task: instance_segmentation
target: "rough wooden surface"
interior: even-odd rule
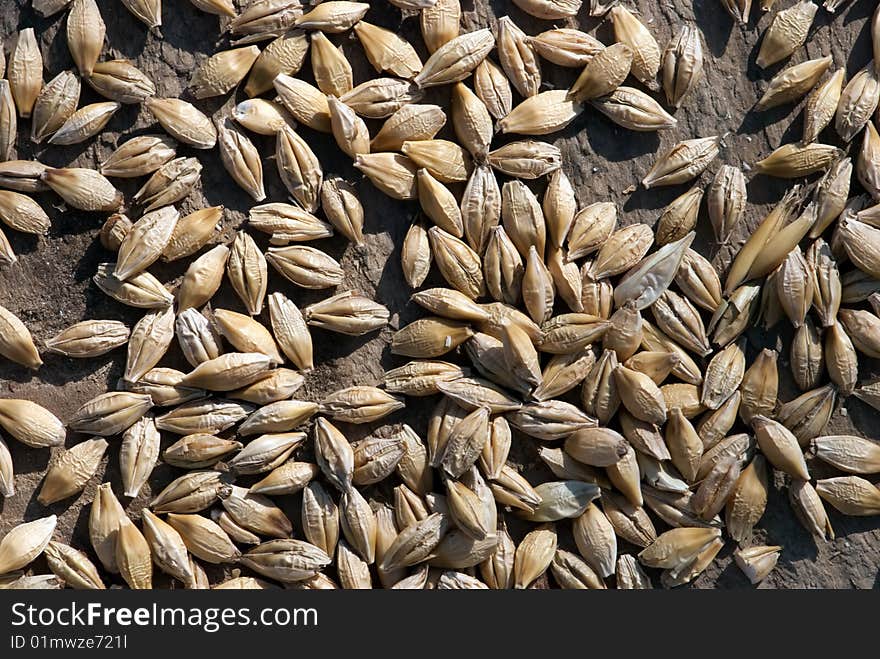
[[[660,134],[627,132],[588,107],[563,133],[550,137],[563,151],[565,170],[574,184],[580,205],[607,199],[620,205],[622,222],[654,223],[665,205],[684,190],[685,186],[627,193],[649,169],[658,151],[682,139],[726,133],[719,163],[748,166],[780,144],[798,139],[802,129],[801,107],[788,105],[762,113],[751,111],[770,79],[786,62],[762,72],[753,64],[759,39],[771,19],[756,8],[748,27],[736,26],[716,0],[642,0],[633,4],[662,47],[683,22],[695,22],[704,36],[706,51],[705,79],[677,112],[678,127]],[[338,174],[356,184],[366,211],[366,242],[357,248],[338,236],[314,244],[341,261],[347,276],[341,290],[354,288],[390,307],[391,328],[358,339],[314,330],[316,368],[296,397],[314,400],[345,385],[380,383],[383,369],[404,361],[389,354],[391,332],[421,314],[409,297],[399,264],[400,243],[419,206],[389,200],[359,176],[329,136],[301,130],[324,165],[325,173]],[[131,326],[142,314],[108,298],[90,282],[98,264],[114,258],[96,240],[104,216],[64,209],[57,197],[45,193],[36,197],[54,221],[50,234],[42,239],[6,231],[20,262],[0,272],[0,303],[19,315],[40,343],[75,321],[90,318],[120,319]],[[793,517],[778,473],[766,513],[757,527],[755,541],[784,545],[782,559],[762,587],[877,587],[880,558],[880,521],[876,518],[851,518],[830,512],[838,540],[817,547]],[[195,65],[228,41],[220,36],[218,18],[201,13],[185,0],[165,1],[161,39],[152,35],[115,0],[97,0],[108,29],[103,59],[129,58],[156,83],[159,96],[182,96]],[[111,438],[105,463],[81,495],[44,509],[34,498],[52,454],[9,441],[16,472],[17,495],[0,503],[0,533],[20,522],[55,512],[60,517],[56,537],[91,552],[87,530],[89,508],[98,483],[109,480],[121,498],[117,438]],[[35,374],[4,360],[0,365],[0,396],[29,398],[47,407],[64,420],[82,403],[113,386],[124,368],[124,349],[93,360],[72,360],[46,353],[44,366]],[[793,55],[791,64],[828,54],[851,75],[871,59],[867,22],[876,2],[855,0],[834,15],[820,9],[806,46]],[[128,136],[161,130],[143,107],[124,105],[99,137],[72,147],[34,146],[28,140],[29,124],[24,120],[19,127],[18,158],[38,158],[49,165],[94,167]],[[201,184],[180,206],[182,214],[209,205],[226,206],[220,241],[229,241],[253,202],[228,177],[216,153],[179,148],[179,155],[197,156],[204,166]],[[8,45],[17,29],[34,26],[45,60],[45,80],[74,65],[66,48],[64,11],[44,20],[24,3],[0,0],[0,35]],[[508,14],[530,35],[565,23],[533,20],[506,0],[463,0],[464,30],[494,25],[496,17]],[[851,398],[833,415],[832,430],[880,438],[877,412]],[[366,19],[404,35],[425,58],[417,18],[381,1]],[[747,226],[753,226],[788,187],[786,182],[756,176],[748,184]],[[742,588],[749,584],[732,561],[730,540],[714,564],[693,584],[697,587]],[[282,201],[287,196],[274,168],[274,139],[251,135],[264,159],[268,201]],[[534,440],[516,435],[513,456],[535,483],[549,476],[537,460]],[[356,83],[374,76],[354,34],[330,35],[354,65]],[[182,472],[161,463],[138,500],[120,499],[133,518],[157,490]],[[387,419],[390,426],[406,421],[423,435],[433,399],[410,399],[408,409]],[[295,287],[270,270],[270,291],[280,290],[302,306],[327,296],[328,291],[307,291]],[[698,248],[723,270],[730,256],[729,248],[716,253],[703,209],[698,230]],[[578,72],[544,63],[545,88],[567,88]],[[572,23],[611,44],[611,26],[582,12]],[[750,356],[760,347],[790,345],[791,331],[771,335],[750,331]],[[188,260],[151,269],[165,283],[181,277]],[[213,305],[244,311],[226,281]],[[278,498],[299,532],[300,496]],[[129,200],[143,180],[113,180]],[[342,426],[352,441],[375,431],[377,427]],[[163,364],[187,370],[176,343]],[[425,100],[448,107],[448,91],[432,89]],[[195,103],[210,115],[226,102],[220,98]],[[367,490],[377,500],[390,500],[390,484]],[[560,523],[560,543],[572,550],[568,523]],[[81,104],[102,100],[84,83]],[[788,401],[795,393],[789,378],[783,382],[781,398]],[[68,447],[85,437],[70,433]],[[793,0],[778,0],[776,8],[786,8]],[[780,359],[781,372],[788,367],[785,353]],[[428,283],[443,281],[434,270]],[[870,375],[870,364],[862,364],[863,377]],[[822,140],[836,142],[836,136],[825,133]],[[311,76],[308,59],[301,75]],[[439,137],[452,135],[449,125]],[[176,438],[165,436],[163,448]]]

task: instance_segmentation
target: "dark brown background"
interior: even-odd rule
[[[633,3],[662,47],[683,22],[695,22],[705,38],[705,78],[677,112],[678,127],[663,133],[633,133],[617,127],[589,107],[553,141],[563,150],[565,170],[574,183],[580,205],[607,199],[620,205],[622,222],[655,223],[661,209],[686,187],[624,193],[648,171],[656,153],[682,139],[727,133],[720,161],[746,167],[782,143],[798,139],[802,129],[801,107],[784,106],[761,114],[750,110],[782,64],[762,73],[754,64],[759,38],[770,22],[757,8],[748,27],[735,26],[716,0],[641,1]],[[356,183],[366,212],[366,244],[356,248],[339,236],[315,244],[340,260],[347,274],[344,289],[355,288],[387,305],[393,315],[390,329],[357,339],[314,330],[316,368],[296,397],[316,400],[342,386],[381,383],[383,369],[403,362],[388,353],[391,331],[419,315],[399,270],[399,247],[418,205],[392,201],[364,182],[328,136],[301,129],[326,169]],[[54,222],[50,234],[42,239],[6,231],[20,262],[0,272],[0,303],[19,315],[39,343],[74,322],[89,318],[120,319],[131,325],[143,314],[107,298],[90,281],[99,263],[114,259],[96,240],[104,216],[65,209],[58,198],[46,193],[37,197]],[[762,587],[877,587],[880,561],[880,523],[877,518],[849,518],[830,512],[839,539],[818,547],[793,518],[779,475],[753,542],[784,545],[781,561]],[[129,58],[156,83],[159,96],[182,96],[193,70],[208,55],[229,45],[216,17],[201,13],[185,0],[165,2],[161,39],[152,35],[115,0],[97,0],[108,29],[103,59]],[[124,349],[97,359],[77,361],[46,353],[44,366],[35,374],[5,360],[0,366],[0,396],[29,398],[47,407],[64,420],[82,403],[114,386],[124,367]],[[119,494],[118,437],[111,439],[106,461],[82,495],[44,509],[34,498],[52,455],[8,440],[15,464],[17,495],[0,503],[0,530],[51,513],[60,515],[56,537],[90,551],[87,529],[89,506],[99,481],[110,480]],[[833,15],[820,8],[806,46],[795,54],[790,64],[830,54],[851,75],[871,58],[867,22],[876,2],[857,0]],[[99,137],[74,147],[34,146],[29,140],[29,122],[19,123],[18,158],[38,158],[49,165],[94,167],[130,135],[160,130],[140,106],[123,106]],[[253,202],[228,177],[216,153],[180,147],[179,155],[197,156],[204,166],[201,184],[180,206],[182,214],[209,205],[226,206],[220,241],[228,241]],[[23,3],[0,0],[0,34],[8,45],[18,28],[35,26],[44,59],[46,80],[73,66],[65,41],[65,11],[45,20]],[[494,25],[495,17],[508,14],[530,35],[562,24],[532,19],[508,1],[462,0],[464,30]],[[880,437],[877,413],[853,398],[834,414],[831,430]],[[425,58],[417,19],[380,0],[365,19],[404,34]],[[729,541],[717,560],[694,584],[698,587],[742,588],[750,586],[731,559],[733,544]],[[747,224],[753,226],[786,189],[788,183],[759,176],[750,181]],[[287,195],[273,167],[274,139],[250,135],[263,155],[268,201],[283,201]],[[537,463],[533,440],[517,436],[512,457],[535,483],[549,476]],[[353,33],[330,36],[341,45],[355,68],[355,84],[374,76]],[[407,421],[423,435],[433,400],[410,399],[408,409],[386,420],[391,425]],[[136,500],[120,499],[133,516],[158,489],[182,472],[159,464],[146,491]],[[271,271],[269,292],[281,290],[302,306],[327,296],[329,291],[302,291]],[[588,16],[585,8],[572,24],[611,44],[610,24]],[[724,268],[730,253],[715,254],[704,210],[700,218],[698,248]],[[568,87],[578,72],[544,63],[545,88]],[[781,336],[750,332],[751,347],[789,345],[790,331]],[[151,269],[164,282],[174,282],[188,265],[186,261]],[[213,305],[243,311],[226,281]],[[299,528],[299,496],[277,499]],[[352,441],[374,431],[374,427],[342,426]],[[113,180],[129,199],[143,181]],[[195,103],[209,115],[223,105],[224,97]],[[432,89],[427,101],[448,106],[448,91]],[[164,364],[186,369],[175,343]],[[389,500],[391,484],[369,491],[377,500]],[[84,83],[80,105],[101,100]],[[568,523],[560,523],[560,542],[570,546]],[[794,395],[787,375],[780,398],[787,401]],[[777,9],[792,5],[794,0],[777,0]],[[68,446],[85,438],[71,433]],[[822,139],[836,143],[836,136],[827,131]],[[311,77],[308,58],[301,76]],[[428,283],[442,282],[434,271]],[[788,369],[785,353],[779,368]]]

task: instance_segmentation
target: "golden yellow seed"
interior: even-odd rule
[[[656,79],[661,65],[661,52],[658,44],[647,28],[635,15],[625,8],[616,4],[609,12],[613,25],[616,41],[626,44],[632,52],[633,57],[632,66],[632,73],[640,82],[652,90],[657,90],[659,86]]]
[[[808,33],[818,9],[818,5],[809,0],[801,0],[785,10],[779,11],[774,17],[773,21],[762,37],[761,46],[756,61],[761,68],[766,68],[790,56],[794,51],[805,43]]]

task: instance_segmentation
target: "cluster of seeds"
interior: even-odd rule
[[[132,588],[152,588],[155,567],[189,589],[210,587],[202,563],[245,568],[214,588],[513,588],[526,588],[548,571],[562,588],[651,588],[644,567],[661,569],[663,586],[687,584],[708,567],[727,541],[737,543],[736,561],[754,584],[771,572],[783,548],[753,544],[752,530],[764,514],[773,469],[786,485],[794,514],[817,539],[833,538],[825,503],[848,515],[880,515],[880,489],[863,476],[880,472],[880,444],[860,437],[824,434],[835,405],[850,394],[880,410],[880,382],[858,382],[858,357],[880,358],[880,135],[871,119],[880,99],[880,11],[870,24],[876,57],[848,81],[829,55],[785,68],[770,81],[758,111],[806,99],[803,140],[781,146],[754,165],[754,173],[797,180],[821,172],[819,181],[796,183],[740,245],[724,276],[691,245],[704,196],[716,244],[728,244],[748,205],[744,171],[723,164],[705,189],[698,182],[663,209],[655,225],[620,225],[613,202],[578,203],[558,147],[534,137],[557,133],[587,110],[635,132],[675,127],[675,111],[702,80],[704,56],[700,30],[685,24],[663,51],[640,17],[620,4],[591,2],[588,13],[611,22],[615,43],[608,45],[571,26],[528,35],[511,18],[462,34],[459,0],[389,0],[405,12],[418,13],[427,59],[400,35],[367,21],[370,4],[330,0],[302,7],[297,0],[257,0],[240,10],[229,0],[191,0],[198,9],[218,16],[231,45],[202,61],[189,82],[193,100],[230,95],[212,118],[184,99],[158,97],[152,80],[126,60],[100,61],[106,32],[96,0],[34,0],[43,15],[66,10],[66,40],[76,67],[44,83],[41,53],[30,27],[15,37],[0,90],[0,217],[12,230],[44,235],[51,220],[28,193],[53,191],[72,209],[109,214],[99,238],[116,260],[101,264],[92,281],[110,298],[147,312],[132,328],[113,320],[84,320],[44,342],[46,351],[86,360],[126,346],[125,370],[116,388],[87,402],[65,423],[33,401],[0,398],[0,428],[34,449],[64,446],[69,431],[93,437],[56,451],[36,500],[44,507],[79,495],[95,475],[112,438],[119,436],[120,483],[101,483],[89,511],[90,548],[54,542],[55,515],[16,525],[0,541],[0,582],[12,587],[102,588],[115,573]],[[333,290],[345,281],[341,263],[307,243],[339,233],[354,244],[363,242],[364,211],[352,182],[327,176],[299,126],[328,135],[366,178],[391,199],[417,202],[423,212],[400,246],[404,277],[427,314],[393,333],[390,351],[411,360],[386,372],[381,386],[350,386],[313,403],[295,396],[315,366],[310,327],[358,337],[388,326],[389,309],[351,289],[302,308],[269,284],[271,270],[303,289]],[[94,171],[13,159],[20,120],[29,120],[33,142],[73,145],[97,136],[122,104],[143,104],[164,132],[128,138]],[[178,146],[218,151],[228,175],[257,202],[231,243],[212,246],[224,209],[207,207],[182,217],[175,207],[201,179],[199,158],[177,156]],[[657,156],[642,187],[691,184],[711,166],[723,148],[722,135],[685,139]],[[760,42],[756,64],[765,69],[802,48],[820,6],[799,0],[776,13]],[[744,333],[758,323],[768,331],[783,322],[795,329],[786,357],[801,395],[780,405],[777,351],[750,349]],[[351,443],[344,428],[383,420],[417,397],[436,398],[424,438],[407,425]],[[0,355],[35,370],[43,363],[26,325],[0,306]],[[290,200],[266,203],[261,156],[247,132],[275,137],[275,163]],[[586,9],[579,0],[513,0],[520,9],[541,21],[571,21]],[[379,76],[354,86],[352,65],[328,36],[351,32]],[[532,484],[508,458],[515,443],[532,443],[554,479]],[[159,460],[184,472],[133,516],[119,502],[147,491]],[[193,259],[173,291],[148,271],[155,262]],[[161,29],[160,0],[124,0],[124,5],[152,31]],[[542,66],[578,68],[572,88],[543,91]],[[15,494],[15,478],[8,448],[0,439],[0,495]],[[225,276],[246,313],[211,305]],[[301,496],[301,536],[277,502],[289,495]],[[842,147],[816,142],[832,125],[843,145],[863,136],[853,163]],[[128,205],[110,179],[148,177]],[[192,369],[186,373],[160,365],[175,341]],[[807,458],[828,464],[845,475],[812,480]],[[81,79],[108,100],[78,108]],[[450,92],[449,109],[420,102],[434,86]],[[751,1],[720,2],[739,22],[749,20]],[[13,268],[17,258],[0,232],[0,262]],[[433,263],[449,287],[422,288]],[[558,547],[557,526],[570,530],[577,553]],[[22,573],[42,553],[53,575]],[[316,86],[297,77],[308,53]],[[517,545],[504,519],[528,526]],[[449,119],[457,142],[435,138]],[[865,194],[849,197],[853,170]],[[268,234],[271,247],[260,249],[255,233]],[[383,120],[372,137],[365,120]]]

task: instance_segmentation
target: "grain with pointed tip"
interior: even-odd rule
[[[299,30],[290,30],[279,36],[263,49],[251,67],[250,74],[244,88],[246,94],[250,97],[254,97],[272,89],[274,79],[280,74],[295,75],[300,69],[308,50],[309,42],[304,32]]]
[[[512,109],[510,113],[497,122],[501,133],[512,133],[524,135],[546,135],[560,131],[573,121],[583,111],[583,106],[579,103],[569,99],[569,93],[565,90],[554,90],[534,94]]]
[[[103,438],[94,438],[77,444],[65,451],[56,459],[48,470],[37,498],[42,505],[47,506],[80,493],[91,478],[96,473],[108,445]]]
[[[664,209],[655,227],[656,243],[661,246],[681,239],[696,227],[698,213],[703,196],[703,190],[699,186],[695,186],[671,202]]]
[[[832,60],[831,55],[826,57],[810,60],[790,67],[780,72],[771,80],[767,89],[755,108],[761,110],[768,109],[798,100],[814,88],[819,80],[831,64]],[[813,139],[805,139],[804,142],[811,142]],[[843,79],[838,75],[838,81]],[[815,138],[818,133],[813,136]]]
[[[354,87],[348,92],[340,97],[340,100],[347,104],[360,115],[366,118],[377,119],[387,118],[408,104],[416,103],[423,97],[423,93],[409,81],[395,78],[374,78]]]
[[[17,192],[0,190],[0,221],[16,231],[36,235],[45,235],[51,227],[50,219],[40,205],[28,196]]]
[[[492,151],[488,155],[488,163],[495,169],[510,177],[524,179],[536,179],[551,173],[561,167],[561,153],[558,147],[545,142],[529,140],[514,141]]]
[[[491,50],[496,44],[495,38],[489,29],[482,29],[462,35],[457,36],[437,47],[425,63],[422,69],[414,79],[415,84],[422,88],[447,84],[460,81],[469,75],[486,57]]]
[[[432,257],[428,234],[423,225],[415,221],[407,231],[401,250],[401,265],[404,277],[410,288],[418,288],[423,283],[427,276],[431,265]]]
[[[648,173],[642,180],[642,184],[647,188],[666,185],[674,185],[692,180],[701,174],[719,154],[721,146],[721,138],[717,136],[682,141],[672,147],[657,158],[654,165]]]
[[[587,62],[585,67],[568,92],[569,96],[580,102],[601,98],[613,93],[623,82],[630,73],[633,59],[633,53],[629,46],[623,43],[616,43],[600,51]]]
[[[224,95],[243,80],[260,54],[259,48],[255,46],[248,46],[218,52],[202,62],[195,71],[190,81],[189,87],[194,97],[198,99]]]
[[[868,122],[876,109],[880,98],[880,78],[875,68],[875,63],[872,61],[854,75],[846,85],[840,95],[835,116],[835,129],[839,136],[846,142],[851,141]]]
[[[42,174],[41,179],[70,206],[77,209],[87,211],[115,211],[120,208],[123,202],[123,195],[101,174],[94,170],[82,168],[67,168],[55,169],[49,168]]]
[[[261,353],[249,353],[229,352],[200,364],[184,377],[180,384],[215,391],[230,391],[242,386],[253,383],[266,375],[274,363],[271,358]]]
[[[152,589],[152,565],[150,547],[140,530],[133,523],[129,522],[120,525],[116,542],[116,563],[123,578],[131,589]]]
[[[815,201],[818,207],[816,223],[809,232],[809,237],[813,239],[818,238],[827,228],[846,208],[851,182],[853,166],[851,158],[847,157],[839,160],[831,166],[818,182],[815,194]]]
[[[369,133],[365,123],[349,106],[332,96],[328,96],[327,100],[331,123],[331,131],[340,149],[352,158],[356,158],[360,154],[370,153],[370,142]]]
[[[331,33],[344,32],[351,28],[361,20],[369,8],[369,4],[337,0],[332,0],[316,6],[296,19],[296,25],[304,29],[319,30]]]
[[[123,4],[132,14],[152,31],[154,31],[162,25],[162,18],[161,13],[162,5],[161,0],[122,0]]]
[[[214,465],[223,457],[234,451],[242,449],[242,443],[215,437],[209,434],[196,434],[183,437],[166,448],[162,453],[163,461],[174,466],[186,469],[202,468]]]
[[[30,117],[43,83],[42,77],[43,61],[33,28],[25,28],[19,32],[10,52],[7,69],[7,78],[9,82],[13,98],[19,114],[23,118]]]
[[[555,555],[557,546],[557,534],[555,528],[552,524],[546,524],[531,532],[526,535],[516,549],[514,568],[514,589],[525,589],[548,569]]]
[[[631,12],[619,5],[612,7],[609,13],[613,26],[616,41],[627,45],[633,53],[632,73],[640,82],[652,90],[658,90],[657,76],[660,69],[662,56],[660,48],[655,39],[646,26]]]
[[[241,555],[227,534],[214,522],[200,515],[171,513],[167,516],[166,521],[180,536],[188,551],[198,558],[210,564],[232,563],[237,561]]]
[[[164,129],[174,138],[197,149],[212,149],[216,143],[217,135],[215,127],[208,117],[188,102],[175,98],[161,98],[151,97],[144,101],[145,105]]]
[[[33,369],[38,369],[43,363],[35,346],[30,332],[17,316],[4,307],[0,306],[0,355],[6,358]]]
[[[458,238],[462,237],[464,232],[461,215],[457,200],[452,192],[432,175],[427,169],[422,168],[418,170],[417,176],[419,201],[425,214],[441,229]]]
[[[379,190],[393,199],[404,200],[412,200],[418,197],[416,174],[419,166],[405,155],[387,152],[377,153],[358,154],[353,165],[364,174]]]
[[[100,172],[106,176],[114,177],[133,178],[151,174],[176,156],[176,142],[169,137],[158,135],[144,135],[131,138],[121,145],[107,158],[100,164]]]
[[[525,99],[538,94],[542,79],[540,63],[534,50],[528,42],[526,35],[509,17],[505,16],[499,19],[496,30],[496,39],[499,58],[502,67],[513,86]]]
[[[265,355],[275,364],[280,364],[283,360],[269,331],[258,321],[249,316],[224,309],[215,309],[212,315],[215,328],[233,347],[242,352],[260,353]]]
[[[474,92],[484,104],[491,115],[496,119],[500,119],[507,115],[512,109],[512,92],[510,83],[502,70],[487,57],[477,67],[474,72]]]
[[[44,550],[44,554],[51,571],[67,585],[74,589],[85,590],[102,590],[106,588],[95,566],[86,554],[68,545],[58,542],[50,541]]]
[[[11,528],[0,541],[0,573],[6,574],[24,568],[39,556],[50,542],[58,520],[55,514],[29,522],[25,522]]]
[[[170,306],[164,310],[158,310],[147,314],[133,326],[129,340],[126,367],[122,377],[129,382],[137,382],[163,358],[174,337],[175,312]]]
[[[390,314],[387,308],[354,291],[347,291],[309,306],[304,311],[305,320],[309,325],[352,336],[360,336],[384,327],[388,321]]]
[[[841,513],[852,516],[871,516],[880,514],[880,489],[869,481],[857,476],[844,476],[817,480],[816,485],[816,490],[821,498],[830,504]]]
[[[339,177],[331,177],[323,182],[321,189],[321,205],[325,215],[334,228],[355,244],[363,243],[363,232],[364,210],[353,186]]]
[[[836,112],[841,95],[846,74],[845,68],[841,67],[836,70],[826,81],[815,87],[808,97],[804,111],[804,131],[802,141],[806,143],[815,141],[819,135],[831,122]]]
[[[113,116],[120,109],[121,104],[114,101],[91,104],[83,107],[73,113],[55,133],[49,139],[47,143],[57,145],[71,145],[80,143],[100,133]]]
[[[418,104],[413,103],[404,105],[393,113],[384,123],[371,142],[371,152],[378,152],[399,150],[405,141],[426,140],[432,139],[445,124],[447,119],[445,112],[438,105]]]
[[[479,298],[484,292],[484,281],[479,256],[461,240],[437,227],[433,227],[428,232],[433,257],[442,275],[451,286],[473,299]]]
[[[603,44],[595,38],[578,29],[568,28],[556,28],[547,30],[533,37],[528,37],[527,41],[541,57],[559,66],[574,68],[580,68],[588,64],[593,58],[604,50]]]
[[[855,387],[858,377],[858,357],[852,341],[843,326],[840,322],[835,322],[827,328],[824,340],[824,348],[825,364],[830,379],[839,389],[841,394],[845,396],[851,394]]]
[[[59,129],[75,111],[79,101],[80,91],[80,81],[74,71],[62,71],[42,87],[32,108],[31,127],[31,137],[32,141],[39,143]]]
[[[730,344],[711,359],[707,367],[701,392],[701,404],[709,409],[718,409],[739,387],[743,380],[745,369],[745,340]]]
[[[124,523],[132,523],[128,519],[124,510],[112,490],[111,483],[102,483],[98,488],[91,506],[89,520],[89,535],[92,546],[105,569],[109,572],[119,573],[116,560],[116,548],[119,526]]]
[[[755,163],[754,169],[759,173],[782,178],[800,178],[826,169],[843,156],[844,151],[834,146],[816,143],[802,145],[795,143],[783,145],[764,158]]]
[[[17,123],[16,108],[11,91],[11,87],[9,81],[5,80],[0,80],[0,157],[7,161],[12,159],[14,155],[17,131]]]
[[[420,24],[422,37],[428,52],[433,53],[446,43],[459,36],[461,13],[462,11],[459,0],[437,0],[429,5],[420,9]]]
[[[331,133],[330,119],[326,96],[318,89],[306,82],[282,73],[272,80],[279,99],[283,105],[297,121],[317,131]]]
[[[263,184],[263,175],[262,166],[259,154],[254,144],[227,119],[218,125],[218,144],[222,163],[234,181],[256,201],[262,201],[266,196]]]
[[[195,158],[179,157],[165,164],[156,171],[133,197],[133,201],[142,206],[145,213],[177,202],[185,198],[200,180],[202,167],[201,163]]]
[[[759,67],[766,68],[785,59],[791,55],[806,42],[809,30],[818,11],[818,5],[810,0],[801,0],[794,5],[777,13],[762,38],[761,45],[756,61]]]
[[[657,131],[671,128],[677,125],[677,120],[665,111],[661,105],[649,95],[635,88],[623,86],[619,86],[608,95],[592,100],[592,105],[615,123],[630,130],[644,132]]]
[[[491,229],[483,258],[483,265],[485,281],[490,294],[494,299],[511,304],[517,303],[520,298],[522,281],[524,273],[524,265],[521,257],[515,246],[502,226],[496,226]]]
[[[227,263],[227,274],[235,291],[243,302],[251,315],[256,315],[261,312],[268,282],[267,267],[266,260],[251,236],[244,231],[240,231],[233,242]]]
[[[422,70],[422,63],[417,53],[411,44],[395,32],[361,20],[353,29],[364,49],[368,60],[379,73],[386,73],[405,79],[412,79]]]
[[[95,63],[92,73],[86,80],[93,89],[106,98],[125,104],[132,104],[141,103],[156,94],[155,84],[145,74],[134,66],[129,60],[120,59]]]
[[[758,444],[763,454],[773,466],[799,479],[809,480],[809,475],[802,450],[793,434],[783,424],[759,415],[752,418],[752,424]]]
[[[685,25],[680,30],[670,41],[662,56],[661,62],[663,87],[668,102],[672,107],[677,108],[686,96],[690,94],[703,77],[703,50],[701,34],[695,26]]]

